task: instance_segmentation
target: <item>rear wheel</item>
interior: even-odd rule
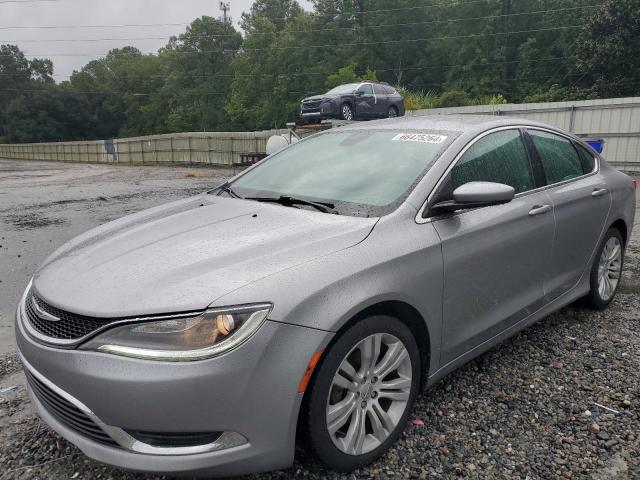
[[[606,233],[601,243],[591,269],[590,276],[590,293],[585,297],[586,305],[594,309],[603,310],[609,305],[615,296],[620,281],[624,258],[624,242],[621,234],[617,229],[611,228]]]
[[[410,330],[400,320],[385,316],[374,316],[362,320],[345,332],[341,336],[325,355],[310,389],[306,415],[309,441],[311,447],[321,461],[330,468],[341,471],[349,471],[371,463],[394,443],[404,428],[418,392],[420,375],[420,357],[416,342]]]
[[[391,106],[389,109],[387,114],[388,118],[394,118],[398,116],[398,111],[396,107],[395,106]]]
[[[349,121],[353,120],[353,111],[350,105],[346,103],[342,105],[341,110],[341,119]]]

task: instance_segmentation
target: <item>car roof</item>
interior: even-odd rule
[[[527,119],[493,115],[465,114],[433,114],[421,116],[407,116],[381,120],[355,123],[342,126],[338,130],[365,130],[372,129],[397,130],[401,129],[437,131],[448,131],[475,134],[491,129],[506,126],[527,126],[547,128],[556,131],[563,131],[549,125]]]

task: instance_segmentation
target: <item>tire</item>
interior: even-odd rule
[[[398,111],[396,107],[395,106],[391,106],[388,110],[387,115],[388,118],[394,118],[398,117]]]
[[[624,242],[621,234],[617,228],[612,228],[607,231],[602,240],[597,251],[590,273],[590,290],[588,294],[584,299],[585,306],[597,310],[605,310],[615,297],[620,281],[624,259]]]
[[[343,333],[325,354],[310,387],[305,413],[307,440],[311,449],[322,463],[333,470],[348,472],[371,463],[388,449],[398,438],[406,424],[419,390],[421,373],[420,356],[416,341],[408,327],[395,318],[387,316],[372,316],[360,321]],[[377,361],[367,362],[362,349],[375,351],[375,345],[379,345]],[[346,374],[346,361],[353,368],[352,375]],[[336,384],[338,372],[342,372],[338,383],[348,385],[349,389]],[[329,416],[328,407],[341,414]],[[364,374],[361,381],[354,380],[360,373]],[[375,373],[381,374],[382,378],[375,377]],[[352,434],[362,432],[361,436]]]
[[[351,121],[355,118],[354,117],[353,110],[350,104],[346,103],[345,103],[341,106],[340,115],[342,120]]]

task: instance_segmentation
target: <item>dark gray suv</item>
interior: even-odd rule
[[[338,86],[324,94],[310,97],[303,99],[301,103],[300,117],[303,121],[311,123],[325,119],[336,118],[348,121],[358,119],[389,118],[404,116],[405,112],[404,99],[392,86],[386,84],[369,82],[347,84]]]

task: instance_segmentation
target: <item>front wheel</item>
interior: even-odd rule
[[[617,291],[621,276],[624,258],[624,242],[621,233],[616,228],[611,228],[606,233],[601,243],[591,269],[590,276],[590,293],[585,297],[586,305],[597,310],[604,310],[612,301]]]
[[[349,121],[353,120],[353,111],[350,105],[346,103],[342,105],[341,110],[341,118],[344,120]]]
[[[350,471],[371,463],[389,448],[397,439],[405,426],[418,392],[421,368],[419,351],[414,337],[409,329],[397,319],[385,316],[374,316],[362,320],[341,335],[325,356],[312,384],[306,413],[309,443],[318,458],[329,468],[340,471]]]

